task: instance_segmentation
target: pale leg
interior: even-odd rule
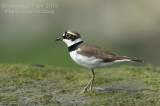
[[[81,93],[84,93],[88,91],[92,90],[93,83],[95,78],[95,74],[93,68],[89,69],[91,70],[92,76],[90,80],[86,86],[82,91]]]

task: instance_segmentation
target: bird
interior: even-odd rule
[[[94,69],[100,67],[104,67],[112,64],[115,63],[127,61],[137,62],[141,62],[143,61],[135,57],[120,56],[116,54],[112,53],[109,51],[105,49],[98,46],[87,43],[82,40],[81,36],[77,31],[71,30],[67,30],[58,38],[54,41],[61,41],[65,42],[68,48],[69,53],[74,62],[84,67],[86,67],[90,69],[92,76],[88,83],[87,84],[84,88],[80,93],[82,93],[82,94],[92,90],[93,86],[93,83],[95,78],[95,74]]]

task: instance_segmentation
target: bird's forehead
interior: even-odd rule
[[[67,31],[67,33],[73,35],[77,36],[76,33],[69,31]]]
[[[67,34],[70,34],[77,37],[80,37],[80,34],[78,32],[71,30],[66,31],[63,35],[63,36]]]

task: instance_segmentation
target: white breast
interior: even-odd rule
[[[84,56],[80,54],[77,53],[77,50],[70,52],[70,55],[75,62],[80,65],[86,67],[91,68],[98,67],[102,67],[100,66],[103,61],[102,59],[98,59],[94,57],[90,57]]]

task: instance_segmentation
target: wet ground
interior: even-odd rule
[[[38,67],[40,66],[22,65],[0,65],[0,105],[12,105],[16,106],[21,105],[37,106],[64,105],[64,106],[69,105],[73,106],[80,105],[99,105],[123,106],[127,105],[128,106],[132,105],[141,106],[156,106],[160,105],[160,68],[156,67],[149,66],[141,67],[123,66],[115,68],[110,67],[106,69],[98,69],[95,71],[96,77],[94,86],[93,91],[83,94],[79,94],[82,89],[85,85],[91,76],[90,77],[90,72],[86,69],[67,69],[56,67],[50,66]]]

